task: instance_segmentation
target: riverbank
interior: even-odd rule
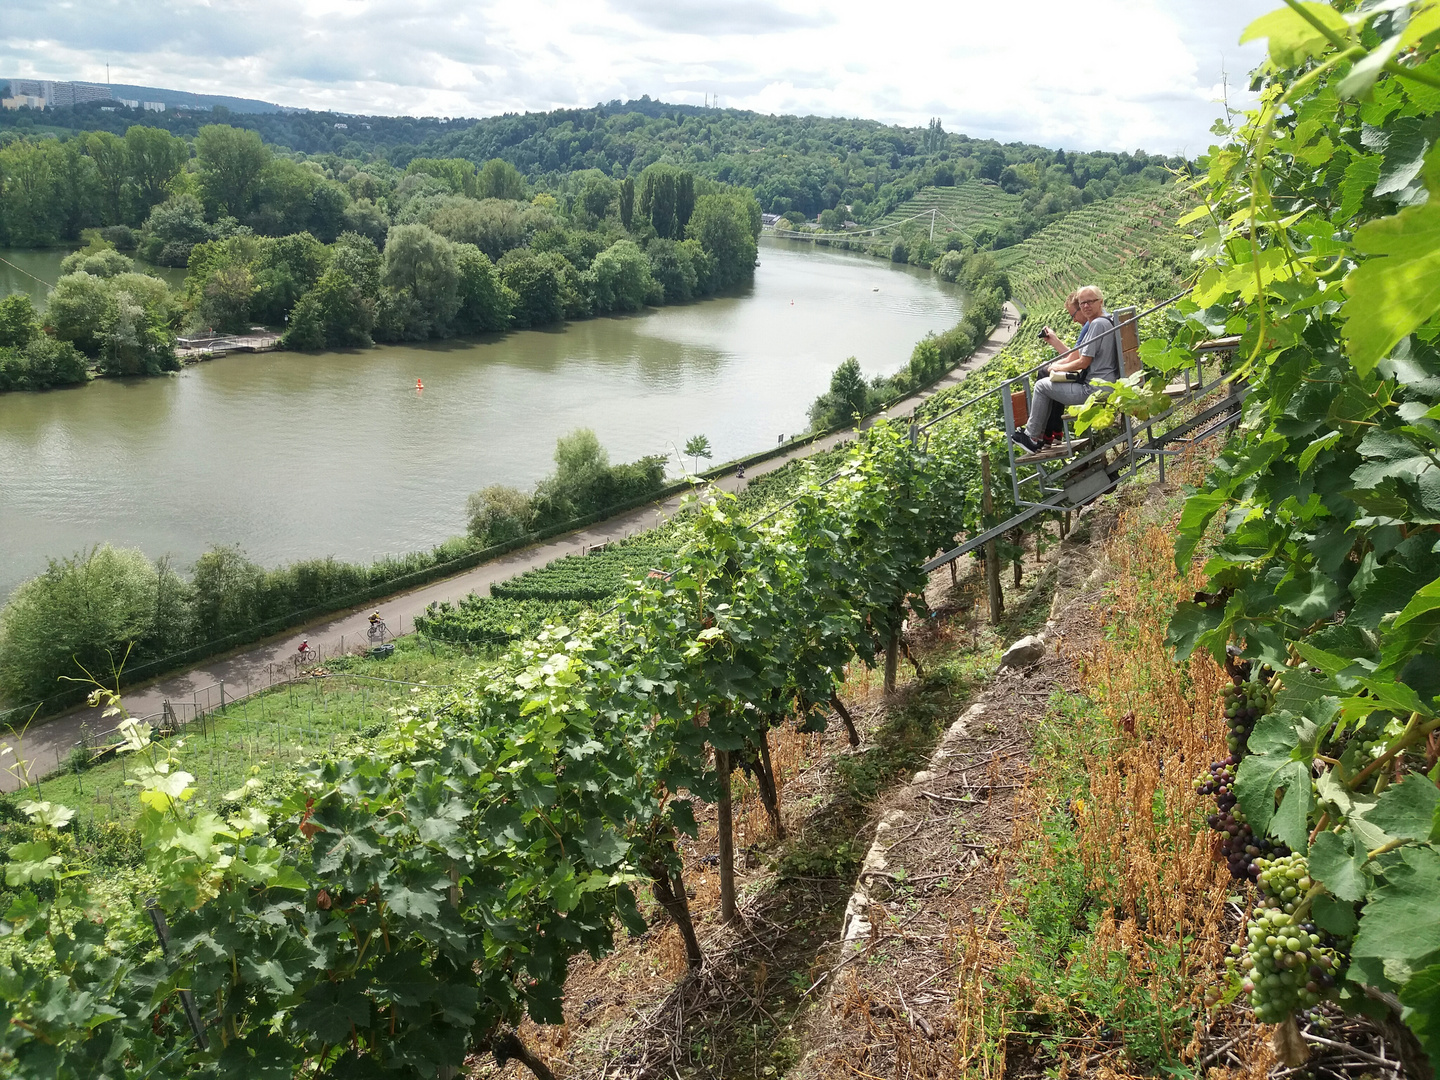
[[[277,669],[293,673],[297,647],[305,640],[324,655],[333,655],[366,640],[367,613],[378,608],[396,633],[403,633],[431,603],[458,600],[472,592],[487,591],[492,584],[593,546],[648,530],[674,513],[682,496],[676,495],[557,537],[549,541],[509,553],[466,572],[298,626],[266,641],[206,661],[188,670],[125,690],[123,699],[129,714],[139,717],[162,712],[166,702],[219,702],[222,683],[225,700],[234,700],[270,686]],[[21,785],[18,775],[43,776],[58,768],[87,729],[94,734],[110,727],[93,709],[81,708],[60,715],[22,734],[0,739],[0,756],[10,749],[15,763],[0,779],[0,790],[14,790]],[[907,417],[924,399],[955,383],[993,358],[1015,333],[1020,317],[1016,307],[1007,304],[1001,324],[974,355],[927,389],[897,402],[871,419]],[[848,427],[746,467],[752,477],[761,476],[790,462],[829,449],[854,435]],[[746,482],[729,475],[712,481],[719,489],[733,491]]]

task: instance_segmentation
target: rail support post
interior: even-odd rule
[[[998,624],[1003,615],[1003,598],[1000,582],[1000,571],[996,539],[991,538],[984,546],[985,570],[991,624]],[[991,478],[991,466],[989,453],[982,454],[982,509],[984,525],[987,529],[991,526],[994,511]]]

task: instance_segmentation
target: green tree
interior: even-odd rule
[[[663,297],[664,291],[651,274],[649,261],[637,245],[629,240],[620,240],[595,258],[588,273],[596,312],[635,311],[650,302],[659,302]]]
[[[411,160],[406,167],[406,175],[422,174],[432,176],[446,183],[454,194],[476,199],[480,188],[480,182],[475,165],[466,159],[458,158],[439,159],[419,157]]]
[[[524,200],[526,187],[524,179],[514,165],[502,159],[495,158],[487,161],[480,170],[477,183],[477,194],[482,198],[492,198],[514,200]]]
[[[161,128],[135,125],[126,130],[125,147],[133,200],[133,206],[126,220],[133,223],[143,222],[153,208],[174,194],[173,185],[190,158],[190,149],[185,142]]]
[[[126,142],[122,137],[109,132],[89,132],[85,137],[85,150],[95,163],[97,187],[99,194],[103,220],[106,225],[124,224],[127,220],[127,187],[131,187],[131,168]]]
[[[758,250],[757,243],[759,232],[759,207],[752,196],[732,193],[703,195],[697,199],[695,210],[687,230],[689,237],[698,241],[713,262],[713,280],[715,289],[724,289],[752,279]]]
[[[684,233],[677,233],[677,183],[679,171],[672,166],[654,165],[645,170],[641,177],[640,210],[641,216],[649,221],[657,235],[663,238],[673,238]]]
[[[85,153],[85,141],[80,138],[71,138],[62,143],[62,152],[57,159],[56,194],[59,201],[60,236],[72,240],[79,238],[83,229],[103,222],[102,195],[95,161]]]
[[[121,376],[158,374],[162,372],[178,370],[180,366],[174,351],[175,340],[174,325],[178,319],[179,309],[164,282],[144,274],[126,273],[107,280],[111,293],[111,313],[97,356],[98,368],[104,374]]]
[[[238,260],[223,263],[205,276],[199,303],[194,311],[203,328],[229,332],[243,332],[251,321],[251,307],[257,289],[249,264]]]
[[[387,288],[406,295],[413,303],[404,336],[420,339],[444,335],[460,306],[458,269],[454,245],[425,226],[414,224],[396,226],[390,230],[385,249],[382,281]]]
[[[115,318],[114,292],[107,280],[82,272],[61,277],[49,295],[45,311],[45,320],[60,340],[71,342],[87,356],[97,357]]]
[[[679,173],[676,179],[675,223],[674,238],[683,237],[693,214],[696,199],[694,174],[687,170]]]
[[[30,297],[23,293],[13,293],[0,298],[0,348],[23,348],[42,333],[41,322]]]
[[[383,259],[376,245],[370,237],[354,232],[343,232],[331,247],[330,267],[346,273],[366,297],[373,299],[379,292],[383,265]]]
[[[458,289],[460,303],[455,322],[455,330],[460,333],[475,333],[501,331],[508,328],[515,296],[505,286],[497,269],[485,253],[472,245],[457,245],[457,259]]]
[[[202,205],[194,195],[186,193],[172,197],[157,205],[151,210],[144,226],[142,239],[139,246],[140,254],[149,262],[169,266],[187,266],[194,245],[216,237],[216,230],[206,222]]]
[[[604,219],[616,197],[616,184],[601,173],[587,178],[581,195],[581,203],[587,213],[597,219]]]
[[[657,237],[650,240],[645,249],[645,253],[650,262],[651,274],[663,290],[666,303],[678,303],[688,301],[701,292],[699,274],[695,265],[694,250],[698,245],[693,241],[679,242]]]
[[[133,261],[107,245],[98,249],[83,249],[72,253],[62,260],[61,267],[62,275],[82,271],[98,277],[112,277],[118,274],[134,271]]]
[[[306,296],[318,306],[326,346],[331,347],[363,346],[371,344],[370,331],[373,325],[373,309],[351,277],[342,270],[332,267],[323,274]]]
[[[324,176],[305,163],[286,158],[271,158],[255,178],[252,191],[239,206],[254,206],[248,214],[243,210],[228,210],[233,216],[242,217],[247,225],[263,235],[279,237],[307,230],[311,222],[315,194],[324,182]]]
[[[0,346],[0,391],[25,390],[39,390],[87,381],[89,374],[89,362],[70,342],[57,341],[40,332],[24,346],[12,347]]]
[[[453,196],[436,199],[415,200],[403,216],[408,221],[419,221],[451,241],[475,245],[493,261],[499,259],[506,251],[522,246],[525,241],[526,230],[523,207],[514,201],[495,199],[476,200]]]
[[[271,239],[262,239],[254,242],[252,261],[255,283],[254,316],[270,325],[279,324],[303,294],[314,286],[329,264],[331,254],[329,249],[309,233],[303,232]],[[239,247],[246,248],[246,237],[235,237]]]
[[[635,205],[635,184],[633,178],[627,176],[621,183],[619,198],[619,212],[622,225],[627,229],[631,228]]]
[[[543,326],[561,321],[565,316],[565,305],[562,293],[562,277],[556,262],[564,263],[563,258],[550,254],[539,254],[526,249],[516,249],[506,253],[497,265],[502,280],[515,296],[512,318],[517,327]]]
[[[863,416],[869,411],[869,392],[857,359],[852,356],[843,361],[832,375],[830,386],[830,392],[834,399],[838,417],[842,418],[841,422],[846,422],[854,418],[857,414]]]
[[[372,200],[361,198],[347,205],[342,216],[342,223],[344,230],[364,236],[378,246],[383,244],[392,223],[386,211]]]
[[[238,218],[244,217],[250,210],[252,197],[262,174],[271,160],[271,152],[256,132],[217,124],[202,126],[195,136],[195,148],[200,184],[207,204],[222,212]]]
[[[264,569],[250,560],[238,546],[219,546],[209,550],[198,558],[192,570],[193,610],[196,635],[202,642],[213,641],[244,630],[262,621],[265,575]]]
[[[49,246],[59,241],[64,223],[61,188],[61,176],[64,170],[64,150],[54,139],[35,143],[21,139],[0,148],[0,239],[12,246]]]
[[[699,472],[698,462],[700,458],[711,459],[713,454],[710,442],[707,436],[702,434],[693,436],[685,443],[684,454],[692,457],[695,461],[695,473]]]

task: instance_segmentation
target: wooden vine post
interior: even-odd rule
[[[739,921],[735,898],[734,867],[734,835],[730,776],[731,768],[731,752],[716,748],[715,753],[715,763],[719,781],[719,793],[717,807],[718,839],[718,867],[720,882],[721,916],[723,921],[734,924]]]
[[[1003,615],[1003,598],[1000,582],[1000,568],[996,540],[992,538],[984,546],[984,558],[990,622],[997,625]],[[992,521],[994,510],[991,481],[991,467],[989,453],[982,454],[982,528],[988,528]]]
[[[896,690],[901,637],[902,613],[900,604],[896,604],[892,610],[893,628],[886,643],[884,675],[884,693],[888,695],[893,694]]]

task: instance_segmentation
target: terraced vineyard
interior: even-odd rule
[[[940,212],[935,221],[937,238],[959,230],[967,235],[982,225],[996,226],[1001,220],[1017,218],[1023,210],[1023,197],[1005,192],[995,183],[973,179],[952,187],[931,187],[923,188],[879,221],[877,225],[891,224],[934,209]]]
[[[492,586],[490,597],[472,594],[455,603],[437,602],[415,621],[419,633],[453,643],[501,647],[514,640],[531,637],[550,621],[573,619],[581,610],[601,605],[620,592],[627,581],[661,567],[691,535],[690,524],[682,514],[655,529],[588,555],[565,557]],[[826,470],[845,453],[839,448],[791,462],[754,479],[737,498],[736,508],[753,520],[764,516],[784,502],[798,486],[807,469]]]
[[[1055,305],[1076,285],[1106,276],[1121,263],[1172,237],[1175,221],[1187,204],[1185,194],[1172,185],[1153,191],[1117,196],[1068,213],[1018,245],[996,252],[997,263],[1009,273],[1015,298],[1027,306]]]

